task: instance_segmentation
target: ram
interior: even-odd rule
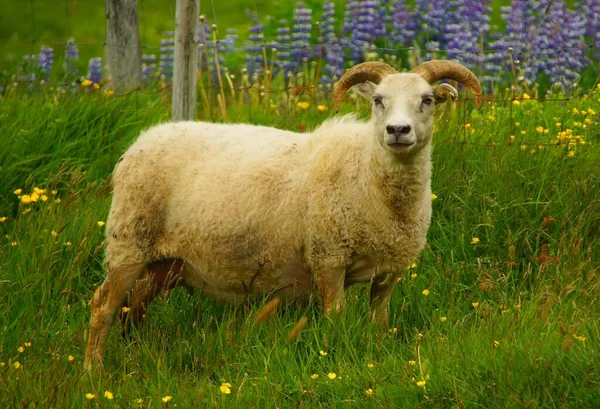
[[[349,69],[337,83],[333,97],[337,107],[350,87],[373,102],[371,121],[360,121],[349,115],[331,118],[311,133],[300,134],[267,127],[242,124],[216,124],[197,122],[164,123],[148,130],[123,154],[113,173],[114,194],[107,223],[106,278],[91,300],[91,320],[85,367],[89,368],[101,363],[109,330],[119,310],[127,301],[133,321],[140,319],[152,298],[163,289],[182,284],[218,300],[238,302],[249,297],[274,294],[292,300],[316,294],[321,296],[325,313],[342,310],[345,302],[344,289],[353,283],[370,282],[371,317],[387,326],[390,297],[399,275],[424,247],[431,216],[431,144],[435,104],[457,96],[457,90],[445,83],[434,89],[431,84],[445,78],[460,82],[472,91],[477,105],[481,105],[482,91],[476,76],[460,64],[448,61],[429,61],[406,73],[399,73],[384,62],[367,62]]]

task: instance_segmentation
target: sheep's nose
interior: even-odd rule
[[[408,134],[411,130],[411,126],[409,125],[387,125],[386,128],[387,133],[390,134],[399,135],[403,135]]]

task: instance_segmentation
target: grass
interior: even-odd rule
[[[321,314],[318,301],[285,307],[260,326],[252,321],[267,299],[236,309],[178,290],[154,302],[146,322],[127,344],[114,327],[109,338],[104,374],[88,374],[82,369],[89,315],[88,302],[96,286],[102,281],[103,229],[98,223],[106,218],[110,202],[110,187],[107,181],[114,163],[141,129],[169,118],[169,105],[158,95],[139,95],[119,98],[46,92],[33,97],[16,96],[1,100],[0,127],[4,136],[0,153],[0,217],[8,217],[0,226],[0,358],[0,407],[122,407],[145,408],[214,406],[232,408],[332,407],[507,408],[597,408],[600,404],[600,306],[600,241],[600,158],[600,90],[569,102],[522,101],[520,105],[497,103],[474,113],[462,103],[439,109],[434,145],[433,218],[426,251],[405,274],[392,299],[391,330],[383,334],[366,319],[368,288],[359,285],[348,290],[348,307],[343,315],[329,319]],[[230,106],[229,119],[272,125],[288,129],[313,128],[332,113],[316,111],[314,103],[308,109],[279,114],[269,109]],[[552,145],[559,132],[568,129],[587,141],[570,146],[574,156],[569,158],[567,146]],[[12,191],[19,188],[28,194],[36,187],[46,190],[47,200],[23,205]],[[291,327],[304,315],[310,320],[295,343],[286,339]],[[223,383],[231,383],[230,394],[221,392]]]

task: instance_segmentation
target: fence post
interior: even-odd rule
[[[108,65],[112,82],[113,91],[117,94],[122,94],[140,87],[141,83],[141,52],[138,25],[137,4],[137,0],[106,0],[106,37],[108,52]]]
[[[174,61],[173,84],[172,111],[172,121],[192,120],[195,118],[196,106],[197,71],[198,63],[198,37],[197,22],[199,10],[199,0],[177,0],[176,11],[176,20]]]

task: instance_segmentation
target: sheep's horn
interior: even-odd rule
[[[473,95],[477,108],[480,108],[482,104],[482,89],[479,81],[475,74],[461,64],[452,61],[435,60],[422,63],[411,71],[412,72],[420,75],[431,84],[441,79],[449,79],[457,81],[461,83],[465,86],[470,89]]]
[[[397,73],[397,71],[388,64],[381,62],[365,62],[354,66],[345,72],[336,84],[333,96],[336,112],[344,98],[346,91],[356,84],[368,81],[379,84],[384,77],[388,75]]]

